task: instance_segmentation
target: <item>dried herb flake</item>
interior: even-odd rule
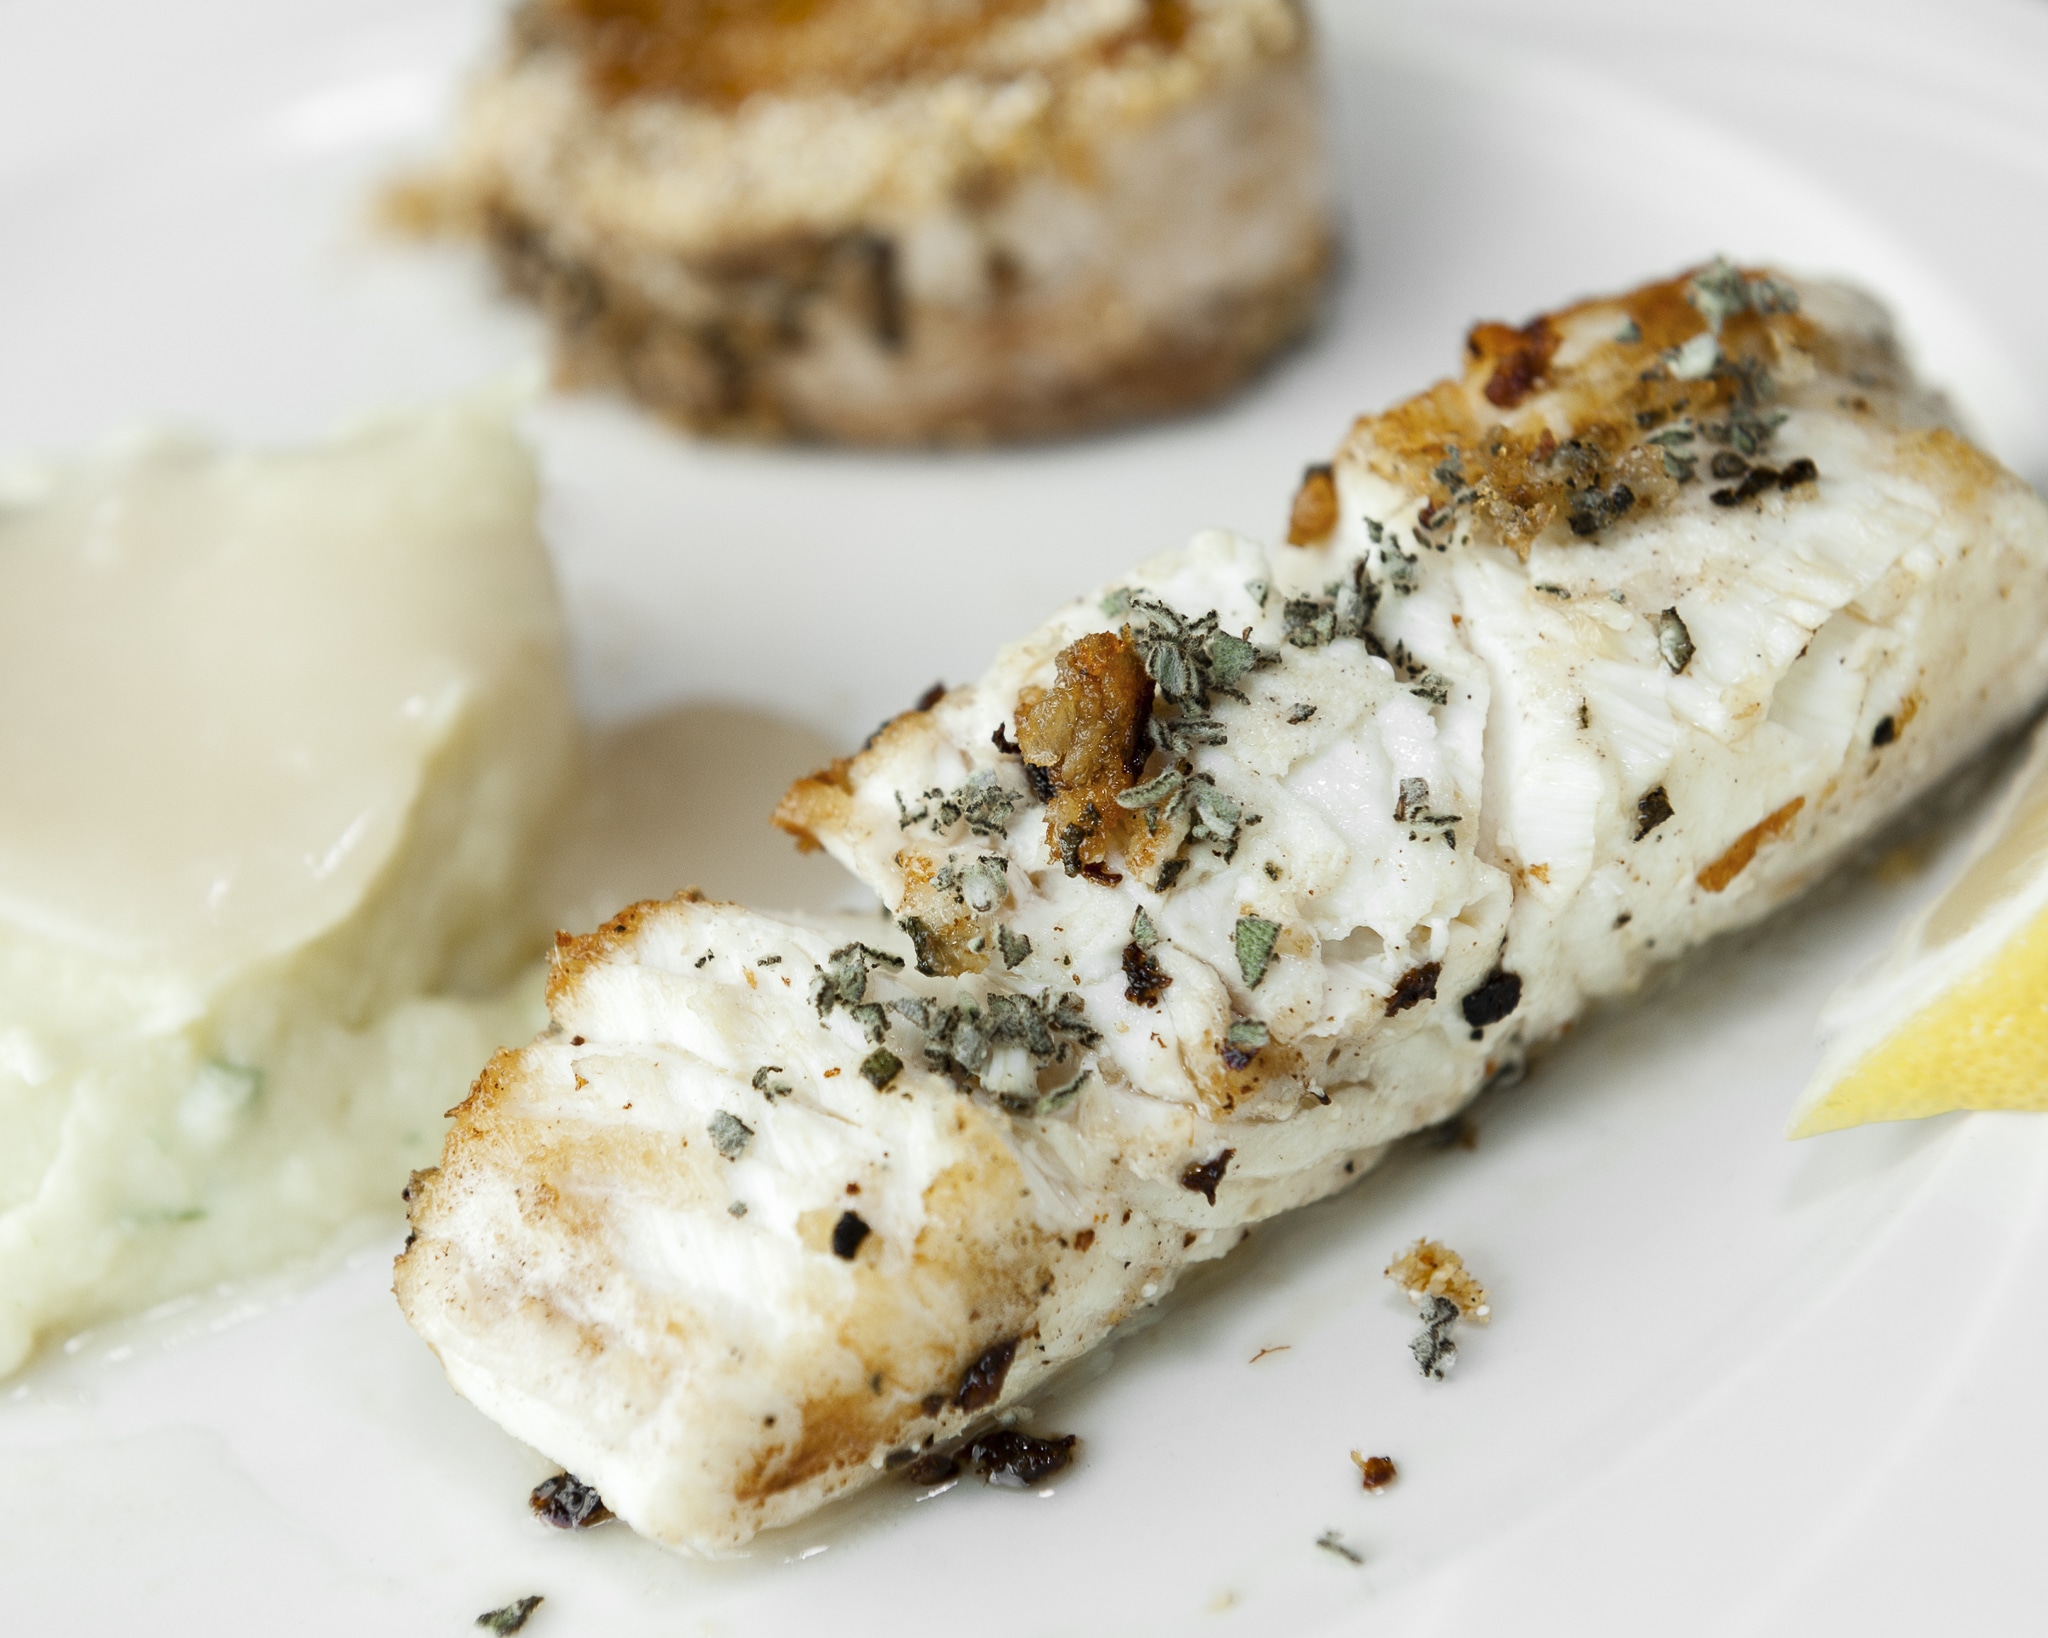
[[[709,1125],[709,1130],[714,1146],[725,1159],[735,1160],[743,1153],[754,1134],[754,1130],[729,1112],[721,1110],[715,1113]]]
[[[1411,1341],[1411,1350],[1423,1375],[1429,1379],[1441,1381],[1457,1356],[1457,1345],[1450,1332],[1460,1313],[1458,1306],[1446,1297],[1434,1296],[1423,1301],[1421,1312],[1424,1329]]]
[[[522,1597],[500,1608],[477,1615],[474,1624],[495,1634],[506,1635],[517,1633],[523,1629],[532,1613],[544,1600],[544,1595],[535,1594]]]
[[[529,1508],[540,1521],[555,1528],[569,1530],[591,1528],[614,1517],[597,1490],[565,1472],[554,1475],[534,1488],[529,1497]]]
[[[1248,1067],[1258,1051],[1270,1042],[1270,1030],[1268,1024],[1256,1019],[1240,1018],[1234,1020],[1227,1029],[1221,1052],[1222,1059],[1234,1071],[1242,1071]]]
[[[1240,916],[1235,923],[1234,936],[1235,953],[1243,980],[1249,988],[1257,988],[1266,974],[1272,959],[1280,927],[1277,922],[1257,916]]]

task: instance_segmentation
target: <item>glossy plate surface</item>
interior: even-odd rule
[[[393,1233],[324,1268],[211,1295],[63,1349],[0,1392],[0,1626],[24,1632],[455,1634],[479,1611],[542,1592],[530,1634],[889,1634],[941,1626],[985,1638],[1144,1633],[1762,1633],[2022,1630],[2048,1593],[2035,1474],[2048,1443],[2048,1318],[2027,1298],[2048,1282],[2048,1123],[1986,1115],[1783,1142],[1819,1006],[1940,878],[1934,865],[1858,870],[1760,932],[1696,958],[1648,998],[1589,1023],[1526,1082],[1479,1107],[1477,1148],[1410,1152],[1352,1194],[1270,1227],[1038,1410],[1036,1425],[1083,1435],[1086,1460],[1041,1498],[963,1485],[930,1499],[893,1487],[719,1565],[680,1561],[614,1527],[569,1538],[530,1523],[524,1492],[552,1468],[454,1399],[386,1294]],[[1472,318],[1513,317],[1722,251],[1857,276],[1896,303],[1921,356],[1999,453],[2037,483],[2048,477],[2048,7],[2003,3],[1345,3],[1323,10],[1351,253],[1327,330],[1220,413],[1099,440],[1003,454],[884,458],[692,446],[610,401],[550,401],[533,414],[585,712],[600,724],[684,707],[619,750],[667,758],[674,801],[620,787],[614,832],[669,816],[658,857],[598,842],[562,887],[563,910],[692,881],[769,904],[845,901],[831,870],[787,858],[755,823],[782,778],[983,657],[1070,594],[1208,523],[1274,531],[1301,463],[1329,450],[1350,418],[1443,374]],[[467,253],[383,244],[363,223],[375,179],[427,151],[496,20],[475,0],[5,4],[0,23],[0,450],[63,451],[145,419],[271,444],[525,367],[541,338]],[[1379,1270],[1421,1232],[1456,1245],[1493,1290],[1494,1316],[1441,1387],[1416,1376],[1410,1311]],[[1388,1494],[1361,1494],[1352,1449],[1400,1463]]]

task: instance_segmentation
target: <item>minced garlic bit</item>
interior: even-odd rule
[[[1459,1255],[1443,1244],[1421,1238],[1397,1256],[1384,1272],[1418,1303],[1430,1297],[1444,1297],[1456,1305],[1461,1316],[1476,1323],[1487,1323],[1490,1311],[1485,1290],[1468,1271]]]

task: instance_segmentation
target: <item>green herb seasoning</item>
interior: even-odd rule
[[[500,1608],[478,1615],[474,1624],[495,1634],[506,1635],[517,1633],[523,1629],[532,1613],[544,1600],[544,1595],[534,1594],[518,1599]]]
[[[1235,923],[1234,944],[1237,961],[1244,981],[1249,988],[1257,988],[1265,976],[1272,959],[1280,927],[1277,922],[1255,916],[1240,916]]]
[[[1153,778],[1119,792],[1113,798],[1118,806],[1129,811],[1140,811],[1145,814],[1149,831],[1156,831],[1158,824],[1177,810],[1179,798],[1186,782],[1186,776],[1177,768],[1169,767]]]
[[[963,869],[957,879],[959,896],[970,910],[978,914],[986,914],[996,909],[1009,897],[1008,860],[1000,855],[981,855]]]
[[[1270,1042],[1270,1029],[1265,1023],[1256,1019],[1238,1018],[1228,1027],[1220,1055],[1232,1070],[1240,1071],[1248,1067],[1256,1053]]]
[[[1746,311],[1768,314],[1798,311],[1797,292],[1781,282],[1764,275],[1747,276],[1723,257],[1718,257],[1688,283],[1686,297],[1707,322],[1711,333],[1718,335],[1728,319]]]
[[[1159,935],[1145,908],[1141,904],[1134,913],[1131,929],[1131,941],[1142,950],[1149,951],[1159,943]]]
[[[900,1072],[903,1066],[900,1059],[885,1048],[879,1047],[860,1064],[860,1074],[872,1084],[878,1091],[886,1088]]]
[[[1003,784],[996,769],[978,769],[950,794],[937,787],[921,793],[921,806],[914,811],[908,808],[900,791],[894,793],[899,812],[899,830],[921,823],[927,824],[940,834],[963,822],[972,833],[992,838],[1003,836],[1023,798]]]
[[[997,1050],[1019,1046],[1040,1070],[1068,1060],[1075,1051],[1099,1045],[1100,1033],[1087,1023],[1081,998],[1068,993],[1057,998],[998,992],[987,995],[985,1009],[970,998],[943,1007],[926,1000],[892,1002],[892,1008],[925,1033],[924,1055],[928,1068],[976,1084]]]
[[[1419,777],[1405,777],[1400,780],[1393,817],[1397,823],[1410,826],[1409,840],[1420,840],[1425,829],[1434,829],[1454,851],[1456,844],[1455,825],[1462,821],[1462,815],[1455,813],[1440,813],[1432,810],[1427,782]]]
[[[719,1153],[729,1160],[735,1160],[743,1153],[754,1134],[754,1130],[729,1112],[717,1111],[709,1125],[709,1131],[714,1145]]]
[[[1371,623],[1381,595],[1379,585],[1369,576],[1364,558],[1356,562],[1348,579],[1327,583],[1321,597],[1299,596],[1286,599],[1282,611],[1285,642],[1300,649],[1317,649],[1341,637],[1361,639],[1376,652],[1378,645],[1371,632]],[[1402,557],[1401,562],[1412,564],[1414,560]]]
[[[1033,1118],[1046,1116],[1066,1107],[1078,1096],[1090,1077],[1090,1072],[1084,1069],[1066,1084],[1047,1092],[1035,1094],[1004,1093],[997,1095],[997,1102],[1009,1114]]]
[[[1214,609],[1192,621],[1157,599],[1134,597],[1130,604],[1130,637],[1161,698],[1187,715],[1208,713],[1214,693],[1244,700],[1236,685],[1247,673],[1274,663],[1276,658],[1244,638],[1221,629],[1218,614]]]
[[[876,968],[901,970],[904,964],[901,958],[855,941],[830,953],[813,986],[811,998],[823,1023],[835,1008],[844,1009],[861,1024],[872,1044],[880,1045],[887,1026],[883,1008],[865,1000],[869,972]]]

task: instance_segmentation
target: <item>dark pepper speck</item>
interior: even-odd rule
[[[1134,941],[1126,945],[1122,955],[1122,966],[1126,981],[1125,999],[1146,1007],[1154,1007],[1165,989],[1174,981],[1160,969],[1151,953]]]
[[[1442,966],[1441,962],[1428,962],[1409,969],[1401,976],[1385,1005],[1385,1016],[1393,1016],[1422,1003],[1436,998],[1437,982]]]
[[[1497,968],[1479,986],[1462,998],[1461,1008],[1467,1024],[1476,1029],[1482,1029],[1507,1017],[1518,1008],[1522,990],[1522,981],[1519,975]]]
[[[872,1230],[856,1212],[847,1209],[840,1217],[833,1230],[831,1245],[833,1253],[842,1259],[851,1261],[857,1254],[860,1247]]]
[[[1673,815],[1674,811],[1664,787],[1660,785],[1645,793],[1638,801],[1638,820],[1633,840],[1640,841]]]
[[[1216,1191],[1234,1154],[1234,1148],[1227,1148],[1208,1161],[1187,1167],[1180,1179],[1181,1187],[1202,1194],[1212,1207],[1215,1203]]]
[[[1018,1339],[1012,1338],[993,1345],[966,1368],[953,1398],[954,1405],[962,1410],[975,1411],[992,1404],[998,1399],[1015,1355]]]
[[[942,1451],[929,1451],[913,1460],[904,1471],[910,1482],[920,1485],[934,1485],[954,1477],[959,1471],[959,1462],[952,1454]]]
[[[1008,1428],[989,1433],[974,1441],[967,1452],[988,1483],[1007,1488],[1030,1488],[1070,1465],[1078,1440],[1072,1434],[1043,1439]]]

